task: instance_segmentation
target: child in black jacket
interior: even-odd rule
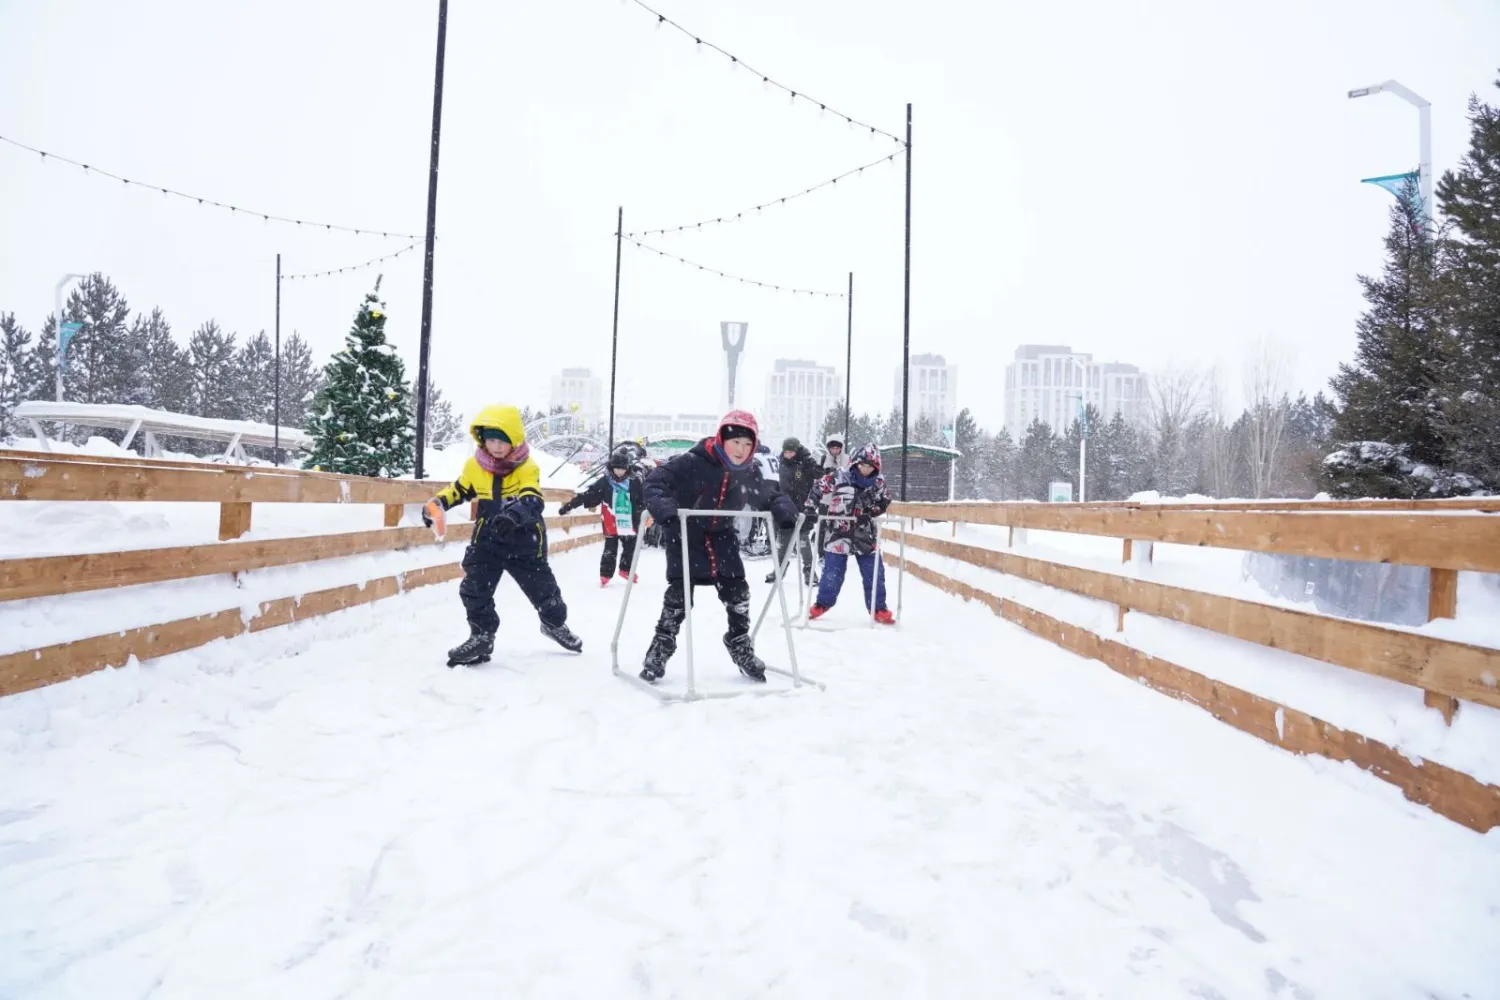
[[[601,513],[605,538],[600,563],[600,587],[608,587],[615,572],[617,555],[620,577],[629,578],[642,514],[645,508],[642,477],[633,468],[628,454],[624,448],[617,448],[611,455],[606,473],[560,507],[559,512],[564,515],[579,507],[603,508]]]
[[[654,637],[644,659],[641,678],[653,683],[664,675],[666,662],[676,650],[676,638],[686,614],[691,586],[713,585],[726,609],[729,623],[723,640],[739,671],[754,680],[765,682],[765,664],[755,655],[750,637],[749,588],[740,554],[735,516],[748,507],[772,512],[779,529],[793,526],[797,511],[785,494],[764,479],[754,458],[759,426],[750,412],[736,409],[722,417],[717,435],[706,439],[647,475],[644,487],[645,503],[653,518],[662,526],[668,585]],[[724,516],[687,518],[688,566],[684,567],[679,509],[709,509],[726,511]]]

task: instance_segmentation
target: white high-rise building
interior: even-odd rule
[[[910,418],[913,425],[925,415],[941,428],[951,426],[957,413],[956,399],[957,367],[947,364],[943,355],[921,354],[910,358]],[[894,378],[894,410],[900,412],[903,398],[902,371],[898,366]]]
[[[1007,365],[1005,385],[1005,427],[1018,442],[1032,421],[1039,418],[1059,434],[1064,433],[1078,418],[1080,400],[1096,409],[1106,423],[1119,413],[1129,422],[1136,423],[1144,419],[1147,400],[1147,378],[1136,366],[1117,362],[1094,362],[1091,354],[1072,351],[1071,346],[1030,344],[1017,347],[1014,361]]]
[[[764,411],[759,416],[763,441],[775,452],[786,437],[796,437],[811,450],[816,450],[824,421],[829,411],[838,405],[843,396],[844,385],[836,369],[803,360],[777,359],[767,379]]]
[[[591,368],[564,368],[560,374],[552,376],[550,405],[570,411],[576,406],[578,416],[592,424],[600,422],[604,416],[602,378],[592,375]]]

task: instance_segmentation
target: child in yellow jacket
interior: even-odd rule
[[[484,408],[471,424],[470,431],[478,446],[475,456],[468,459],[459,477],[424,507],[422,517],[430,528],[436,506],[445,511],[464,502],[478,501],[477,518],[462,564],[465,574],[459,590],[471,632],[469,638],[449,652],[448,667],[487,662],[492,656],[499,619],[493,597],[500,578],[508,571],[539,614],[542,632],[570,651],[582,651],[582,641],[566,627],[567,608],[547,559],[547,535],[539,467],[530,456],[519,411],[513,406],[495,405]]]

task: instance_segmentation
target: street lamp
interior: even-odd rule
[[[63,374],[67,344],[73,331],[63,331],[63,316],[62,293],[65,286],[74,279],[84,280],[87,276],[83,274],[70,273],[65,275],[55,284],[54,305],[54,315],[55,329],[58,341],[58,362],[56,382],[56,400],[61,403],[64,397]]]
[[[1388,80],[1382,83],[1348,91],[1347,98],[1354,99],[1384,92],[1392,93],[1419,109],[1419,182],[1424,218],[1429,222],[1433,218],[1432,206],[1431,103],[1395,80]]]

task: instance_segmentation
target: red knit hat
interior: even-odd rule
[[[752,439],[752,447],[758,446],[758,423],[753,414],[746,410],[735,409],[728,412],[721,418],[716,439],[721,448],[730,437],[743,437],[746,430]]]

